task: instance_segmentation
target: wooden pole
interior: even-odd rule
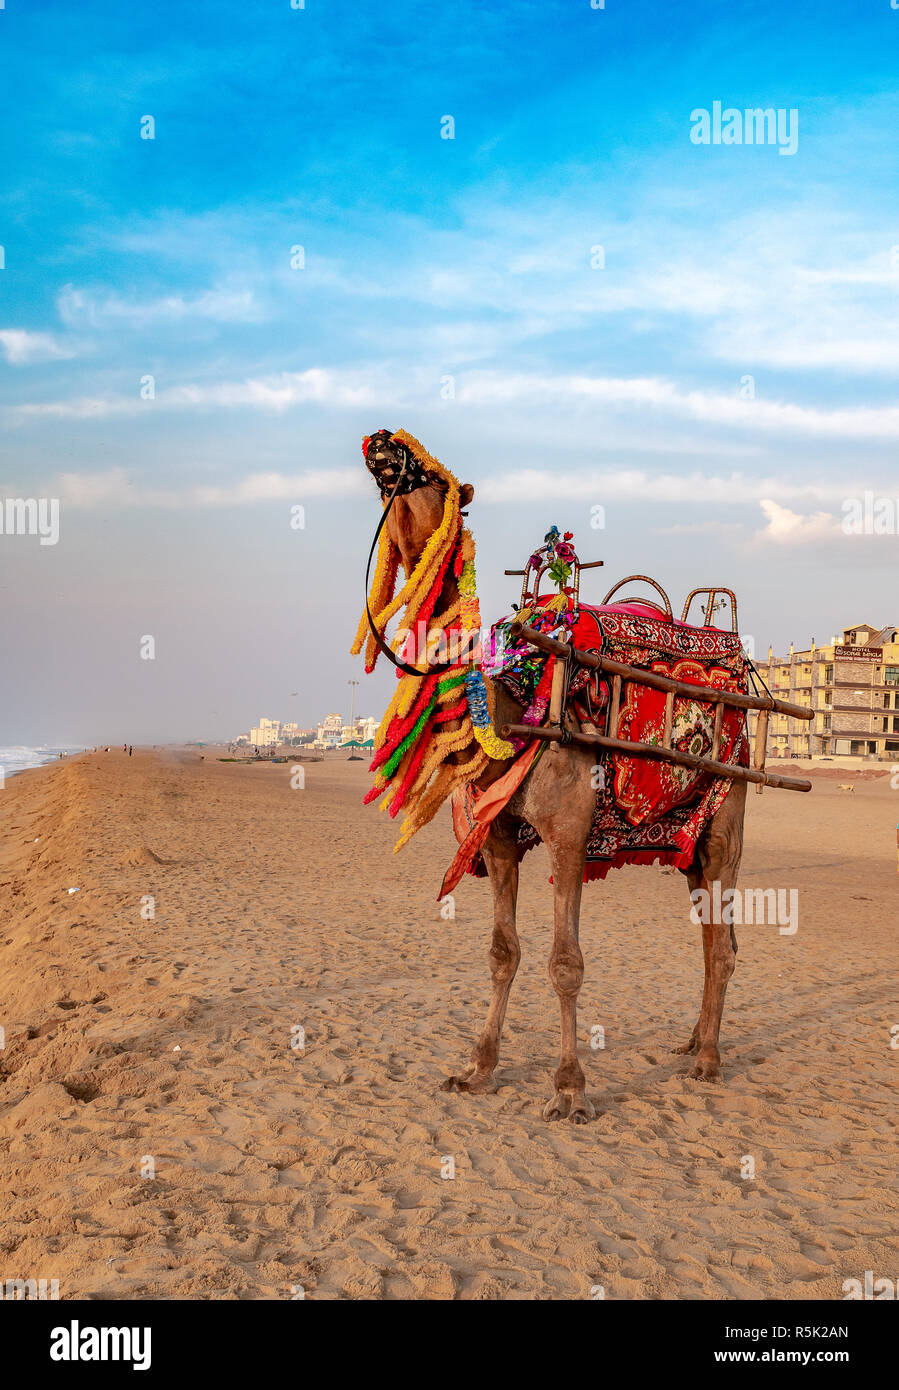
[[[580,563],[580,569],[590,569],[603,566],[605,562],[601,561],[586,562]],[[527,571],[523,570],[506,569],[503,573],[507,576],[524,576]]]
[[[562,728],[563,706],[563,700],[568,663],[564,658],[556,658],[553,670],[548,720],[551,727]],[[558,752],[559,744],[553,744],[550,751]]]
[[[724,763],[656,745],[634,742],[571,730],[554,729],[548,726],[535,726],[519,724],[505,724],[500,731],[503,738],[516,737],[535,738],[556,743],[569,741],[579,746],[592,747],[600,746],[629,757],[641,756],[654,760],[670,762],[714,775],[723,779],[742,781],[802,792],[811,791],[812,783],[804,779],[786,777],[755,768]]]
[[[549,723],[554,726],[560,726],[562,721],[562,706],[566,667],[564,659],[557,659],[553,670],[549,711]]]
[[[769,713],[766,709],[759,713],[756,729],[753,760],[755,768],[764,769],[765,765]],[[761,794],[763,784],[759,783],[757,787],[757,794]]]
[[[667,691],[666,698],[662,742],[664,747],[671,748],[671,741],[673,720],[674,696],[674,691]]]
[[[716,702],[715,709],[713,735],[713,740],[711,754],[712,761],[719,759],[724,707],[721,702]]]
[[[621,675],[613,675],[611,698],[607,728],[609,737],[617,737],[622,687],[622,680]]]

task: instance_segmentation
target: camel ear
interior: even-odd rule
[[[467,483],[462,485],[460,492],[460,507],[464,509],[470,504],[474,496],[474,489],[472,485]]]

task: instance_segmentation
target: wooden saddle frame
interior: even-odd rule
[[[765,695],[725,691],[706,685],[682,681],[618,661],[546,635],[520,620],[510,626],[510,635],[555,658],[548,722],[542,726],[507,723],[500,730],[501,736],[544,740],[555,746],[570,743],[626,755],[673,763],[724,779],[754,783],[760,794],[764,786],[803,792],[811,791],[810,780],[768,772],[765,765],[769,716],[773,712],[806,721],[813,719],[813,710]],[[666,697],[662,742],[658,745],[619,739],[616,735],[624,681],[664,691]],[[575,665],[610,675],[611,693],[604,734],[592,725],[582,728],[567,706],[567,692]],[[713,706],[714,716],[711,756],[705,758],[671,747],[675,697]],[[724,708],[759,711],[753,747],[752,767],[719,761]],[[685,603],[681,622],[685,624],[692,602],[700,595],[708,596],[704,612],[707,628],[718,606],[718,595],[726,595],[730,602],[731,632],[737,634],[737,601],[732,591],[722,586],[692,589]],[[616,590],[633,581],[649,582],[664,599],[664,607],[644,599],[618,600],[656,608],[664,621],[674,622],[670,601],[661,586],[647,576],[633,574],[612,587],[602,604],[607,604]],[[533,592],[530,588],[532,568],[530,563],[526,570],[505,570],[506,575],[524,575],[522,606],[536,601],[546,564],[537,569]],[[573,602],[577,606],[581,569],[599,567],[603,561],[574,565]]]

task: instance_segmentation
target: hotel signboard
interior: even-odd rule
[[[848,645],[835,645],[834,650],[834,660],[851,660],[873,662],[882,662],[883,647]]]

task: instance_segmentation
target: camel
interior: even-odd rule
[[[544,1120],[587,1124],[595,1115],[577,1053],[577,1002],[585,970],[579,942],[579,917],[588,839],[596,796],[591,777],[596,754],[582,747],[557,745],[536,763],[491,829],[482,851],[493,894],[494,924],[488,957],[493,989],[486,1019],[465,1067],[445,1078],[441,1089],[473,1095],[496,1090],[495,1076],[506,1009],[521,955],[516,920],[520,852],[516,836],[522,819],[532,825],[548,848],[553,875],[554,931],[548,973],[560,1003],[561,1047],[553,1094],[543,1111]],[[413,573],[443,516],[446,485],[417,464],[412,476],[405,447],[384,429],[366,441],[366,465],[378,486],[384,506],[393,492],[384,530],[397,549],[406,577]],[[727,986],[735,967],[737,945],[732,926],[713,921],[702,926],[705,976],[699,1017],[687,1042],[673,1051],[696,1056],[690,1077],[707,1083],[720,1079],[719,1033]],[[720,882],[722,894],[736,883],[742,852],[746,783],[736,781],[699,839],[692,864],[683,871],[691,891]],[[494,727],[519,722],[523,711],[497,682],[491,684]],[[448,570],[434,612],[435,619],[454,608],[460,596],[457,581]],[[510,762],[492,758],[473,781],[484,789],[508,771]],[[462,766],[472,760],[472,746],[454,750],[450,757]],[[460,505],[467,509],[474,497],[474,488],[466,483],[460,490]],[[411,476],[402,491],[394,488],[404,468]]]

